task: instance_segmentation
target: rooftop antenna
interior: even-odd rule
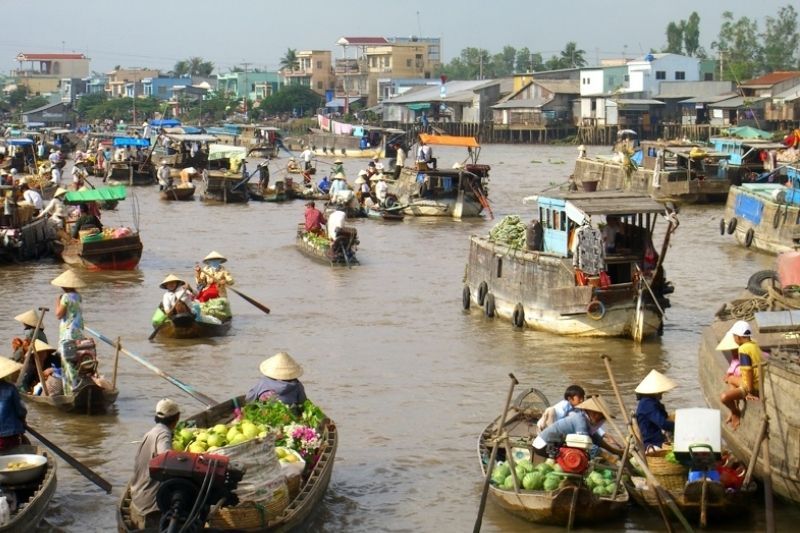
[[[420,16],[420,12],[418,11],[416,11],[417,22],[418,28],[418,36],[422,37],[421,25]]]

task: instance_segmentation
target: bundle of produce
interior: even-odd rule
[[[530,460],[525,459],[516,462],[515,474],[521,489],[537,491],[553,491],[560,487],[565,480],[562,469],[559,465],[551,465],[547,463],[540,463],[534,467]],[[511,467],[506,462],[498,462],[491,476],[492,483],[504,490],[514,490],[514,477],[511,472]]]
[[[30,175],[26,177],[26,182],[30,188],[35,189],[41,189],[50,186],[50,179],[49,170],[46,175]]]
[[[221,298],[214,298],[200,304],[201,314],[213,317],[219,320],[223,320],[232,316],[228,299],[220,297]]]
[[[615,479],[613,471],[609,469],[596,469],[583,479],[587,487],[592,490],[595,495],[600,496],[610,496],[613,492],[615,484]]]
[[[173,439],[173,449],[195,453],[214,452],[226,446],[234,446],[253,439],[267,436],[269,428],[262,424],[255,424],[247,420],[235,421],[228,424],[218,424],[212,428],[194,428],[184,427],[174,432]]]
[[[317,249],[326,249],[330,247],[330,240],[326,237],[311,233],[307,232],[303,234],[303,240]]]
[[[489,235],[490,240],[498,243],[505,244],[513,248],[524,248],[526,241],[526,227],[525,223],[521,221],[520,217],[515,215],[509,215],[504,218],[490,230]]]

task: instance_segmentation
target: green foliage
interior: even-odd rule
[[[700,36],[699,28],[700,18],[696,12],[692,12],[687,21],[682,21],[683,27],[683,44],[686,55],[694,57],[699,57],[705,54],[699,44]]]
[[[293,70],[297,66],[298,62],[297,49],[287,48],[286,52],[280,61],[280,68],[284,70]]]
[[[105,99],[89,107],[85,111],[85,119],[91,121],[95,120],[110,119],[116,121],[121,120],[128,122],[133,120],[134,99],[130,98],[116,98],[112,99]],[[151,97],[147,98],[137,98],[135,102],[137,121],[140,121],[147,117],[151,117],[160,107],[159,102],[154,98]]]
[[[176,76],[197,76],[206,77],[210,76],[214,69],[214,64],[210,61],[203,60],[203,58],[195,56],[187,59],[178,61],[173,68],[172,73]]]
[[[763,70],[759,66],[762,54],[762,48],[758,39],[759,34],[757,21],[744,16],[735,21],[733,14],[729,10],[722,13],[723,22],[719,32],[717,41],[712,43],[712,48],[716,48],[721,53],[724,66],[722,75],[723,79],[739,82],[752,78]]]
[[[29,111],[46,105],[51,102],[48,98],[41,96],[32,96],[27,99],[21,103],[20,110],[24,112]]]
[[[260,109],[264,112],[271,114],[280,113],[288,113],[296,111],[302,116],[306,116],[315,113],[317,108],[321,107],[324,103],[322,97],[310,89],[306,87],[298,85],[290,85],[263,100],[260,105]]]
[[[765,17],[765,30],[763,36],[763,47],[762,51],[763,67],[766,72],[781,70],[792,70],[798,67],[800,47],[800,34],[798,34],[798,26],[797,13],[792,4],[779,9],[777,17]]]
[[[670,22],[666,28],[667,46],[663,51],[666,53],[682,54],[683,48],[684,20],[679,23]]]
[[[82,95],[77,101],[76,106],[76,110],[80,119],[84,121],[87,117],[89,112],[96,107],[105,103],[107,97],[105,93],[96,93],[92,94]]]

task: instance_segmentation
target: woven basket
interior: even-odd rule
[[[289,499],[292,500],[299,494],[301,485],[302,477],[300,474],[295,475],[287,476],[287,483],[289,494]]]
[[[213,528],[242,530],[259,528],[263,529],[287,508],[290,500],[288,490],[278,490],[270,501],[265,503],[243,502],[234,507],[220,507],[214,515],[209,516],[208,523]]]
[[[650,453],[646,455],[647,465],[651,472],[661,485],[668,490],[675,491],[682,491],[686,483],[689,469],[683,465],[670,462],[665,457],[671,450],[668,449]]]

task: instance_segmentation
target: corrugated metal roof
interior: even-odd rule
[[[659,86],[659,94],[654,96],[654,98],[687,98],[717,95],[725,93],[732,93],[734,90],[733,82],[729,81],[662,81]]]
[[[613,99],[608,102],[615,102],[619,105],[664,105],[664,102],[658,100],[650,99]]]
[[[700,96],[680,101],[679,103],[684,104],[702,103],[706,104],[711,103],[718,102],[732,98],[737,95],[734,93],[729,93],[725,94],[720,94],[708,96]]]
[[[747,97],[737,96],[729,99],[715,102],[709,104],[709,107],[725,109],[732,109],[756,103],[766,100],[768,98]]]
[[[791,88],[775,95],[773,95],[773,101],[792,101],[797,100],[800,96],[800,83]]]
[[[636,213],[663,213],[665,209],[663,205],[653,200],[650,196],[637,194],[612,191],[598,191],[589,193],[581,192],[554,194],[548,193],[541,196],[564,199],[588,215],[620,215]]]
[[[539,108],[553,100],[549,99],[535,98],[537,99],[515,99],[506,101],[492,106],[493,109],[513,109],[517,108],[524,109],[528,109]]]
[[[474,91],[484,87],[500,83],[496,80],[468,80],[464,81],[448,81],[445,85],[447,97],[441,99],[440,85],[415,87],[398,96],[384,101],[385,105],[396,104],[402,104],[422,102],[459,101],[465,99],[468,101],[472,100]]]
[[[740,85],[743,87],[748,87],[753,88],[761,86],[769,87],[778,83],[794,78],[800,79],[800,71],[776,71],[765,75],[745,82]]]

